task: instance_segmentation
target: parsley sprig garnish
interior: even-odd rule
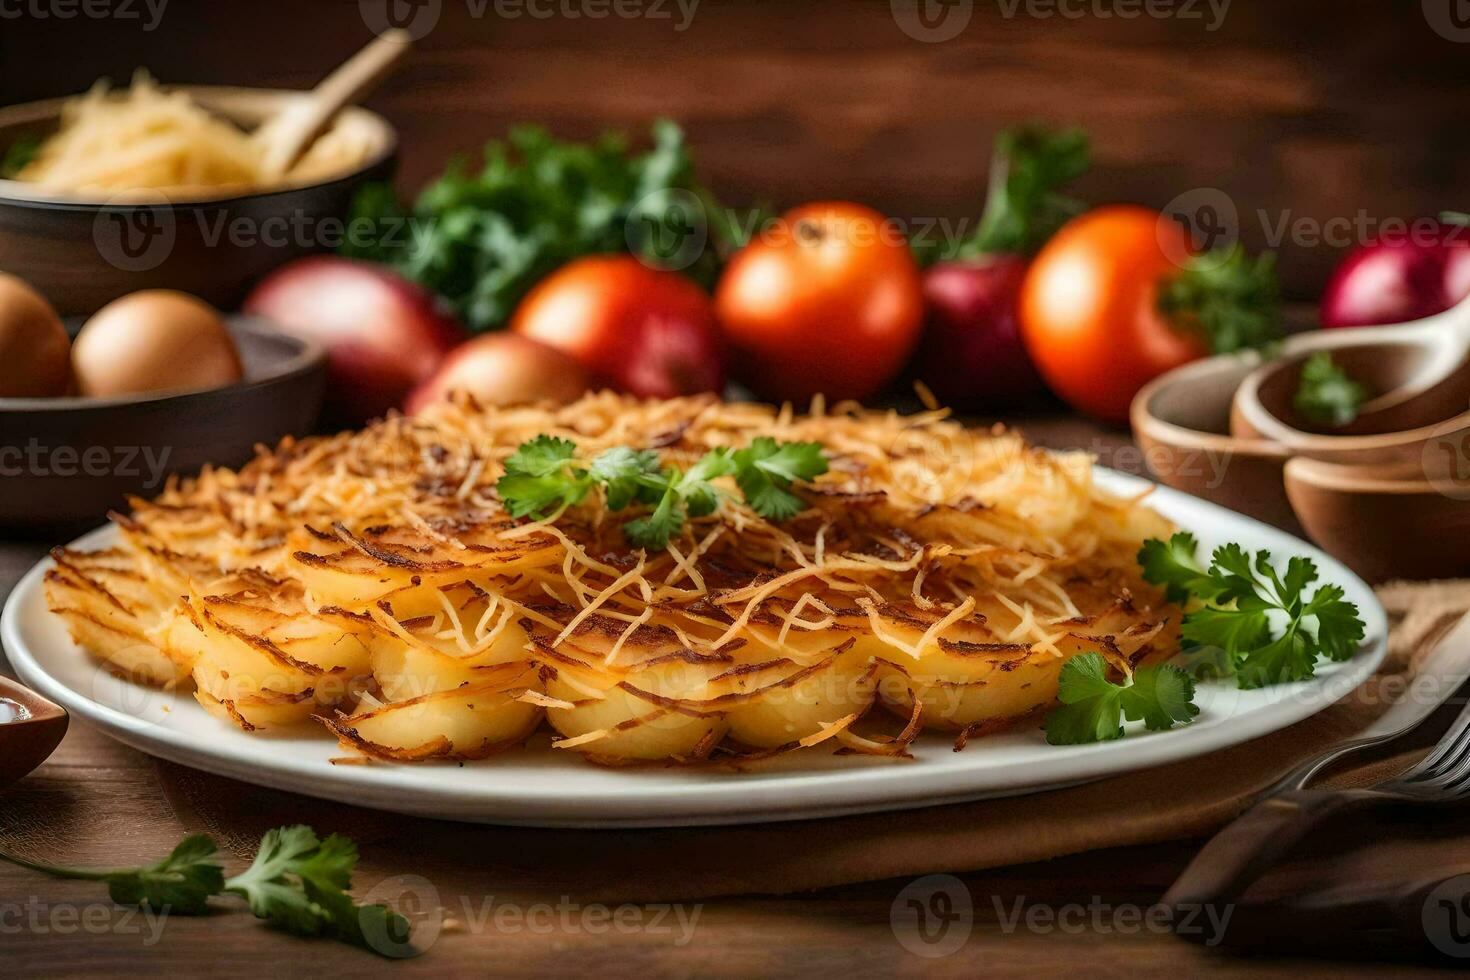
[[[1236,543],[1216,548],[1206,571],[1195,560],[1197,544],[1192,535],[1181,531],[1166,542],[1154,538],[1145,542],[1138,556],[1145,580],[1164,587],[1171,602],[1197,601],[1198,605],[1183,617],[1181,637],[1214,672],[1233,675],[1244,690],[1311,678],[1321,656],[1338,662],[1350,658],[1363,638],[1365,627],[1355,604],[1344,600],[1345,591],[1333,584],[1320,585],[1308,598],[1306,588],[1320,576],[1313,560],[1303,557],[1290,558],[1283,575],[1272,565],[1268,552],[1257,552],[1253,558]]]
[[[1321,351],[1310,356],[1302,366],[1298,388],[1293,399],[1293,408],[1310,421],[1322,425],[1341,427],[1352,423],[1358,416],[1360,407],[1367,397],[1367,389],[1349,376],[1345,370],[1334,362],[1329,352]]]
[[[583,501],[594,488],[602,487],[609,510],[622,510],[635,505],[647,506],[648,512],[623,524],[624,534],[635,547],[663,549],[689,518],[712,514],[725,492],[712,482],[722,477],[732,477],[750,507],[767,520],[787,520],[802,510],[805,502],[791,490],[794,483],[808,481],[828,471],[827,461],[820,443],[780,443],[769,437],[759,437],[743,450],[720,448],[709,451],[685,471],[662,464],[655,450],[619,446],[606,449],[590,460],[582,460],[573,441],[542,434],[520,445],[505,463],[505,473],[496,484],[498,494],[511,516],[544,519]]]
[[[1064,664],[1060,673],[1058,695],[1061,705],[1049,714],[1043,725],[1049,744],[1079,744],[1118,739],[1124,735],[1122,720],[1143,721],[1148,730],[1168,730],[1178,723],[1189,723],[1200,711],[1193,702],[1194,682],[1182,669],[1168,665],[1138,669],[1120,685],[1107,678],[1107,665],[1100,653],[1092,652],[1073,657]]]
[[[226,879],[214,840],[205,834],[189,834],[166,858],[142,867],[114,869],[82,869],[39,864],[0,852],[0,858],[55,877],[106,882],[111,900],[122,905],[145,905],[162,912],[195,916],[209,911],[208,899],[226,893],[244,898],[254,914],[278,928],[299,936],[330,938],[366,948],[383,955],[401,956],[410,950],[408,921],[383,904],[357,905],[348,892],[359,855],[353,841],[336,833],[321,841],[309,826],[297,825],[267,831],[252,865],[239,875]]]

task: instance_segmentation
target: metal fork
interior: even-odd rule
[[[1367,788],[1331,790],[1291,789],[1266,798],[1212,839],[1164,896],[1163,903],[1176,908],[1231,903],[1309,831],[1335,813],[1379,802],[1411,802],[1425,804],[1448,804],[1470,797],[1470,704],[1466,705],[1447,734],[1423,760],[1406,772]]]
[[[1262,794],[1265,798],[1214,837],[1195,858],[1161,901],[1175,909],[1233,902],[1274,863],[1313,828],[1336,813],[1378,802],[1453,803],[1470,796],[1470,702],[1465,706],[1453,724],[1427,756],[1408,771],[1367,788],[1332,790],[1303,788],[1325,766],[1351,752],[1392,741],[1412,730],[1458,689],[1465,673],[1462,641],[1470,625],[1469,617],[1442,642],[1433,657],[1458,660],[1455,669],[1438,676],[1449,686],[1438,700],[1395,706],[1366,736],[1343,743],[1297,767]],[[1405,715],[1407,723],[1390,718]]]

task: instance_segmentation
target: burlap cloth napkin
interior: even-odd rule
[[[861,881],[1003,867],[1096,849],[1206,836],[1246,807],[1253,792],[1269,784],[1297,762],[1359,731],[1387,706],[1378,690],[1404,681],[1424,654],[1470,607],[1470,581],[1385,584],[1378,593],[1391,617],[1390,649],[1383,671],[1345,699],[1296,726],[1214,754],[1071,788],[1024,796],[888,813],[752,826],[651,830],[549,830],[458,824],[394,815],[267,790],[167,763],[156,764],[164,795],[184,828],[207,831],[240,856],[252,854],[264,829],[285,823],[310,822],[319,832],[347,832],[362,845],[364,881],[400,873],[421,875],[465,894],[574,895],[585,901],[676,901],[736,894],[781,894]],[[1365,784],[1390,764],[1381,762],[1341,773],[1341,782]],[[1388,842],[1370,863],[1404,861]],[[45,835],[45,819],[27,821],[36,833]]]

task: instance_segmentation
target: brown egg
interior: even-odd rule
[[[71,378],[68,336],[57,314],[43,297],[18,277],[0,273],[0,397],[54,397],[66,394]]]
[[[103,397],[152,392],[197,390],[221,387],[240,380],[243,373],[238,351],[218,312],[206,303],[186,293],[169,290],[145,290],[126,295],[106,305],[86,322],[73,345],[72,364],[81,395]]]

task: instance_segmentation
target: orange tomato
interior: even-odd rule
[[[734,359],[738,377],[766,398],[801,402],[820,392],[830,399],[865,398],[876,394],[897,374],[918,340],[923,314],[921,275],[903,234],[881,214],[864,206],[843,201],[806,204],[787,212],[774,226],[763,229],[731,262],[718,285],[715,298],[716,315]]]
[[[1106,421],[1125,422],[1133,396],[1143,385],[1163,372],[1209,353],[1205,337],[1173,326],[1156,308],[1159,284],[1178,273],[1191,252],[1187,231],[1176,222],[1146,207],[1127,205],[1101,207],[1072,220],[1057,233],[1035,258],[1021,290],[1022,339],[1047,384],[1071,406]]]

